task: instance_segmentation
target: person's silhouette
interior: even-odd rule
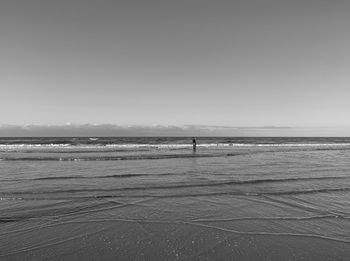
[[[194,153],[196,150],[196,138],[194,137],[192,138],[193,148]]]

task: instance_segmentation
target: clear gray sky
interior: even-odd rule
[[[350,126],[350,1],[324,0],[243,0],[239,1],[205,0],[80,0],[0,0],[0,124],[64,124],[68,122],[79,124],[85,123],[138,124],[198,124],[236,126]]]

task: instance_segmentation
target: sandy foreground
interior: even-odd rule
[[[60,205],[66,209],[67,201],[41,202],[34,206],[36,214],[54,205],[58,214],[44,217],[27,217],[3,219],[0,225],[0,260],[135,260],[348,260],[350,252],[349,234],[349,223],[347,219],[330,215],[311,214],[299,208],[282,206],[278,201],[267,201],[255,196],[243,197],[233,195],[213,196],[146,198],[114,198],[97,200],[92,204],[83,201],[73,206],[70,212],[60,213]],[[3,202],[4,207],[11,204]],[[21,202],[17,207],[22,209]],[[334,228],[329,232],[327,228]]]

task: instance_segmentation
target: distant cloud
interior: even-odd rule
[[[59,136],[147,136],[232,136],[317,136],[350,136],[350,127],[326,128],[305,128],[265,126],[261,127],[241,127],[219,126],[195,125],[171,126],[156,125],[148,126],[127,126],[108,124],[100,124],[102,125],[90,124],[77,125],[71,124],[64,125],[27,125],[23,126],[13,125],[4,125],[0,126],[0,136],[5,137],[14,137]]]

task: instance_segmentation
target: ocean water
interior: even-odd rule
[[[350,138],[219,138],[197,137],[197,152],[192,151],[192,138],[127,138],[90,137],[86,138],[0,138],[0,260],[350,260]]]

